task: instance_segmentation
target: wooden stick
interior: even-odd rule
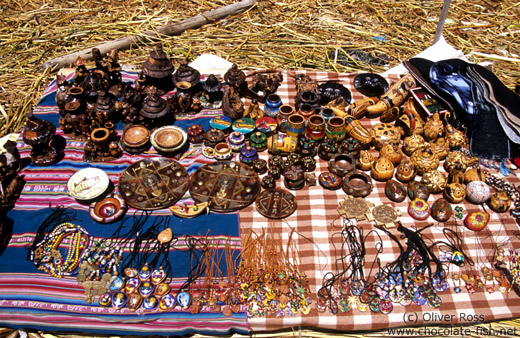
[[[134,45],[139,44],[140,42],[160,40],[160,36],[170,36],[182,33],[185,30],[198,28],[206,24],[220,20],[230,15],[237,15],[247,10],[256,4],[256,0],[243,0],[243,1],[208,11],[196,16],[191,17],[187,19],[151,30],[146,31],[139,35],[134,35],[120,38],[69,54],[58,57],[47,61],[40,66],[40,72],[50,67],[52,71],[56,71],[63,67],[68,66],[74,62],[79,57],[86,61],[93,58],[92,51],[93,48],[98,48],[103,56],[113,49],[122,50],[127,49]]]
[[[448,12],[451,1],[452,0],[444,0],[443,8],[442,8],[437,27],[435,35],[433,44],[437,43],[440,39],[441,38],[444,25]]]

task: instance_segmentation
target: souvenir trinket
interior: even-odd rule
[[[324,172],[319,175],[318,180],[319,184],[324,188],[330,190],[336,190],[341,188],[342,184],[342,178],[337,175],[333,173],[328,172]]]
[[[301,163],[303,167],[306,172],[311,172],[315,170],[316,168],[316,161],[313,157],[309,156],[306,156],[302,158]]]
[[[260,190],[260,179],[253,169],[245,165],[231,161],[223,161],[204,165],[192,174],[190,181],[190,186],[189,190],[192,197],[196,203],[209,202],[208,206],[211,211],[222,212],[229,212],[236,211],[251,204],[256,198]]]
[[[138,272],[137,269],[133,268],[125,268],[123,272],[124,274],[127,278],[134,278],[138,276]]]
[[[394,173],[394,166],[392,162],[387,158],[383,156],[380,156],[373,164],[371,170],[371,174],[374,179],[380,181],[385,181],[392,178]]]
[[[214,158],[217,160],[222,160],[226,161],[230,160],[233,156],[232,148],[229,144],[225,142],[222,142],[215,145],[214,150]]]
[[[262,188],[266,189],[274,189],[276,186],[276,179],[268,174],[261,179],[261,184]]]
[[[137,293],[133,293],[129,295],[128,296],[128,300],[126,305],[130,311],[135,311],[139,309],[143,301],[143,299],[141,295]]]
[[[309,117],[306,129],[306,135],[308,135],[311,140],[319,141],[320,140],[324,137],[325,133],[325,119],[320,115],[313,115]]]
[[[337,154],[328,161],[328,167],[329,171],[341,177],[356,172],[356,160],[352,156],[345,154]]]
[[[362,169],[360,170],[366,171],[371,170],[374,160],[373,156],[369,150],[361,150],[359,156],[359,158],[356,164],[357,168]]]
[[[295,100],[295,110],[299,110],[300,106],[304,104],[308,104],[315,108],[319,107],[320,96],[319,95],[316,90],[301,90],[303,91],[298,91],[294,100]]]
[[[120,309],[124,307],[126,305],[128,298],[128,297],[124,292],[118,291],[119,292],[115,292],[112,296],[112,300],[111,303],[112,303],[112,307],[116,309]]]
[[[369,202],[362,198],[356,198],[352,196],[348,196],[343,199],[339,204],[338,209],[338,213],[343,216],[350,219],[354,218],[358,221],[361,221],[367,218],[373,205]]]
[[[282,105],[282,101],[280,97],[276,94],[269,94],[266,98],[266,99],[264,107],[264,112],[265,116],[273,118],[276,118],[279,112],[279,110]]]
[[[197,124],[189,127],[187,131],[188,136],[191,144],[198,144],[203,142],[204,140],[204,132],[203,127]]]
[[[297,203],[295,198],[293,194],[286,190],[282,189],[268,189],[270,190],[265,190],[257,197],[256,202],[256,207],[257,211],[265,217],[270,218],[284,218],[289,216],[295,211],[297,207]]]
[[[371,97],[378,97],[382,95],[387,92],[389,85],[387,81],[381,75],[374,73],[363,73],[357,75],[354,79],[354,87],[357,91],[366,96]]]
[[[114,277],[110,283],[109,287],[109,291],[113,293],[119,291],[123,289],[125,285],[125,281],[121,277],[117,276],[115,277]]]
[[[505,191],[500,191],[492,194],[491,195],[488,205],[494,211],[498,213],[502,213],[507,211],[510,207],[512,202],[508,195]]]
[[[316,186],[317,182],[317,179],[315,173],[311,172],[306,172],[305,175],[305,179],[306,185],[310,187],[311,186]]]
[[[248,145],[248,146],[242,148],[240,152],[239,158],[241,162],[247,165],[252,165],[254,160],[258,159],[258,155],[256,149]]]
[[[446,158],[444,162],[444,166],[445,170],[449,173],[453,171],[454,169],[458,168],[458,170],[465,171],[469,167],[479,164],[479,158],[466,154],[464,151],[460,150],[458,151],[451,151]]]
[[[24,181],[22,177],[18,175],[18,172],[22,166],[20,155],[15,142],[11,140],[7,140],[3,146],[3,150],[0,150],[0,163],[3,163],[0,167],[0,188],[2,192],[0,195],[0,211],[5,211],[11,209],[14,205],[19,197],[23,189]],[[3,229],[2,221],[0,223],[0,229]],[[0,230],[0,233],[7,233]],[[6,246],[8,241],[5,242]]]
[[[144,298],[145,298],[151,295],[153,292],[155,288],[155,286],[149,281],[144,281],[140,284],[139,289],[139,294]]]
[[[394,125],[386,123],[379,123],[371,128],[370,134],[373,146],[378,150],[380,150],[384,144],[388,143],[399,144],[400,138],[401,136],[398,130]]]
[[[387,158],[396,166],[400,163],[403,157],[403,155],[399,147],[393,144],[388,143],[384,145],[383,146],[380,151],[380,156],[386,157]]]
[[[168,91],[173,87],[172,79],[172,75],[174,71],[174,67],[163,50],[162,44],[158,43],[154,47],[150,54],[148,59],[144,63],[142,69],[142,73],[145,79],[145,84],[155,86],[159,88],[164,92]]]
[[[119,194],[115,194],[99,201],[91,203],[89,209],[89,213],[92,219],[101,224],[106,224],[114,222],[121,218],[124,214],[126,210],[126,204],[119,196]]]
[[[171,291],[171,290],[170,286],[166,283],[160,282],[162,283],[157,284],[156,289],[155,287],[154,295],[156,295],[158,297],[162,297]]]
[[[150,148],[150,138],[151,134],[149,130],[145,127],[140,125],[129,125],[123,132],[122,141],[121,143],[124,150],[131,154],[137,154],[146,151]]]
[[[283,133],[278,133],[268,138],[267,147],[268,151],[272,154],[284,155],[295,151],[297,142],[297,139],[289,136]]]
[[[427,219],[430,215],[431,211],[430,207],[426,201],[422,199],[416,198],[409,203],[408,210],[409,215],[413,218],[417,220],[423,220]]]
[[[184,310],[188,309],[190,306],[192,302],[192,298],[190,294],[188,292],[182,291],[178,293],[176,297],[177,304]]]
[[[107,292],[105,293],[99,297],[98,304],[103,307],[107,307],[111,306],[112,302],[112,294],[109,292]]]
[[[464,225],[469,229],[473,231],[480,231],[485,228],[489,221],[490,217],[490,216],[487,212],[483,212],[480,211],[476,212],[472,212],[467,215],[464,220]]]
[[[267,149],[267,136],[263,132],[257,131],[251,134],[249,143],[251,147],[255,148],[259,152],[263,151]]]
[[[374,204],[370,211],[368,218],[369,221],[374,221],[376,224],[376,226],[384,226],[387,228],[391,228],[396,227],[394,223],[399,221],[401,214],[400,210],[390,205],[384,204]]]
[[[447,179],[445,175],[441,171],[435,169],[424,173],[420,182],[433,194],[439,193],[443,191],[447,183]]]
[[[333,139],[337,142],[341,142],[345,137],[347,133],[345,126],[345,121],[342,117],[336,116],[334,116],[327,121],[325,130],[325,134],[329,139]]]
[[[411,155],[410,162],[415,165],[418,174],[421,175],[429,171],[436,170],[438,167],[440,162],[438,157],[428,145],[418,149]]]
[[[479,181],[485,181],[486,177],[483,171],[479,168],[470,168],[464,172],[464,184],[468,184],[469,182],[478,180]]]
[[[306,156],[314,157],[316,155],[317,151],[317,146],[318,144],[310,139],[307,135],[304,135],[299,137],[297,142],[296,151],[298,154],[305,157]]]
[[[168,102],[159,95],[157,88],[153,86],[147,89],[148,95],[145,99],[142,106],[137,119],[138,124],[144,125],[149,129],[153,129],[158,127],[170,125],[174,122],[174,116],[170,112],[170,106]]]
[[[174,308],[176,304],[176,299],[173,295],[169,294],[166,294],[160,298],[159,307],[161,311],[168,311]]]
[[[132,277],[127,280],[124,289],[125,294],[138,293],[138,289],[141,282],[140,282],[139,278],[135,277]]]
[[[406,183],[414,179],[416,175],[416,171],[414,163],[413,165],[409,160],[404,160],[397,166],[396,173],[396,178],[400,181],[404,183]]]
[[[70,177],[67,183],[67,187],[69,194],[74,198],[80,201],[89,201],[97,198],[106,193],[110,185],[110,181],[106,173],[102,169],[92,168],[86,168],[78,171]]]
[[[287,122],[290,116],[294,114],[295,112],[294,108],[289,105],[285,104],[281,106],[280,107],[278,113],[276,117],[278,125],[278,128],[280,132],[287,133]]]
[[[416,181],[410,181],[407,186],[408,197],[412,200],[417,199],[427,200],[430,194],[429,190],[421,183]]]
[[[337,153],[338,149],[336,142],[334,140],[324,139],[322,143],[319,145],[318,150],[318,155],[322,160],[327,161],[328,161]]]
[[[417,150],[426,145],[426,143],[424,139],[421,135],[417,134],[413,134],[409,136],[408,136],[404,139],[403,146],[403,151],[406,155],[410,156]]]
[[[214,148],[206,146],[203,146],[202,148],[202,152],[203,156],[209,159],[214,159],[215,154],[214,152]]]
[[[424,128],[424,135],[426,140],[429,141],[434,140],[441,136],[444,132],[444,124],[441,119],[439,113],[434,113],[432,117],[425,123]]]
[[[188,188],[188,174],[185,168],[177,162],[164,158],[152,158],[142,160],[132,164],[119,175],[119,187],[120,195],[127,204],[137,209],[144,210],[154,210],[168,207],[176,203],[184,194]]]
[[[192,218],[202,214],[207,209],[208,203],[206,202],[202,202],[204,203],[198,203],[190,205],[185,204],[187,203],[182,203],[179,205],[174,206],[170,206],[169,208],[173,215],[184,218]]]
[[[256,127],[257,131],[264,133],[267,137],[271,136],[276,132],[278,125],[278,124],[277,120],[271,117],[265,116],[256,120]]]
[[[344,192],[350,195],[357,197],[365,197],[369,195],[372,191],[373,187],[372,180],[369,176],[362,172],[354,172],[346,175],[343,179],[343,185],[342,187]]]
[[[232,119],[227,116],[223,115],[218,115],[209,121],[209,124],[211,128],[222,131],[225,135],[229,134],[231,132],[232,128]]]
[[[142,266],[140,270],[138,272],[138,276],[141,281],[145,281],[149,279],[152,273],[152,271],[149,265],[146,262],[146,264]]]
[[[322,116],[325,122],[325,126],[331,118],[335,116],[334,110],[330,108],[322,108],[320,112],[319,113],[320,116]]]
[[[484,203],[490,198],[491,194],[490,188],[485,182],[479,181],[472,181],[467,184],[466,189],[466,199],[470,202],[474,204],[479,204]]]
[[[305,103],[301,105],[300,106],[297,112],[297,114],[298,114],[302,116],[307,120],[315,114],[315,111],[311,104]]]
[[[170,242],[173,238],[173,233],[171,228],[166,228],[166,229],[160,232],[157,236],[157,240],[158,240],[160,244],[166,244]]]
[[[301,164],[302,158],[302,156],[300,154],[296,153],[292,153],[287,156],[287,161],[291,164]]]
[[[144,299],[142,304],[142,308],[146,311],[153,311],[157,309],[159,305],[159,301],[157,297],[153,295],[150,295],[150,296]]]
[[[256,122],[249,118],[241,118],[236,120],[232,123],[232,128],[234,132],[237,132],[243,134],[244,136],[248,136],[256,127]]]
[[[276,180],[279,179],[282,173],[282,169],[283,170],[281,165],[277,166],[274,166],[268,167],[268,174]]]
[[[389,88],[382,97],[380,101],[375,104],[371,106],[367,107],[368,114],[375,115],[379,115],[385,111],[393,107],[400,106],[405,100],[408,96],[411,88],[415,87],[416,83],[415,80],[411,74],[407,74],[400,79]]]
[[[194,88],[199,85],[200,79],[201,77],[199,71],[189,66],[187,60],[181,60],[179,67],[173,75],[173,84],[178,87],[180,82],[186,82],[190,84],[190,87]]]
[[[340,83],[331,81],[327,81],[318,85],[318,94],[320,98],[320,104],[325,105],[334,100],[341,97],[345,105],[349,104],[351,100],[351,94],[349,90],[344,86]]]
[[[54,164],[60,161],[63,157],[63,149],[58,149],[58,148],[54,139],[55,137],[56,128],[52,123],[38,118],[30,111],[27,115],[27,121],[23,131],[23,138],[24,142],[32,147],[30,154],[31,160],[34,165],[41,166],[45,166]]]
[[[215,147],[215,145],[224,141],[225,137],[225,135],[223,131],[218,129],[212,128],[208,130],[207,130],[204,135],[204,145],[210,147]]]
[[[253,166],[253,168],[257,174],[261,175],[267,173],[267,161],[263,159],[258,158],[254,160],[252,164]]]
[[[385,194],[391,201],[398,202],[402,202],[407,196],[407,191],[405,187],[400,183],[395,180],[391,179],[386,182],[385,187]]]
[[[222,84],[214,74],[210,74],[204,82],[202,86],[203,90],[203,96],[201,97],[201,101],[202,105],[206,108],[213,109],[217,109],[221,106],[223,95],[222,88]]]
[[[463,201],[466,196],[466,188],[463,184],[459,183],[451,183],[446,186],[446,187],[444,191],[444,197],[449,201],[452,203],[459,203]]]
[[[294,190],[298,190],[304,187],[305,185],[304,170],[300,164],[291,164],[286,167],[283,174],[285,179],[284,180],[284,185],[289,189]]]
[[[442,198],[438,198],[433,204],[431,208],[431,217],[435,220],[439,222],[444,222],[448,221],[451,217],[453,213],[453,212],[452,208],[450,204],[447,199]]]
[[[97,128],[92,131],[84,147],[84,153],[83,160],[87,162],[92,162],[111,161],[118,158],[122,155],[122,151],[119,146],[118,142],[119,138],[114,130],[110,130],[103,127],[101,128]]]
[[[182,128],[174,126],[166,126],[157,129],[152,133],[151,138],[151,142],[153,146],[157,152],[169,155],[174,155],[184,151],[188,145],[188,135]]]
[[[150,277],[153,284],[156,285],[157,285],[163,282],[166,278],[166,273],[162,266],[157,269],[153,270]]]
[[[435,152],[438,157],[440,161],[445,160],[445,159],[449,153],[449,146],[445,138],[441,137],[440,137],[435,140],[436,141],[432,141],[428,144],[431,146],[433,152]]]
[[[348,154],[349,155],[356,159],[360,157],[359,156],[361,148],[361,143],[357,140],[351,137],[344,139],[341,144],[340,147],[339,151],[342,153]]]
[[[288,117],[286,124],[287,128],[286,133],[290,136],[294,137],[298,137],[299,135],[303,134],[306,128],[306,122],[307,120],[301,115],[297,114],[293,114]]]
[[[243,147],[245,146],[245,135],[239,132],[234,131],[230,134],[228,138],[228,142],[230,147],[232,151],[236,152],[240,152]]]

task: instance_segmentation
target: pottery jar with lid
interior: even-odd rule
[[[346,134],[345,121],[342,117],[336,116],[334,116],[328,120],[325,130],[325,135],[330,139],[332,139],[338,142],[342,141],[345,138]]]
[[[285,178],[284,183],[287,188],[293,190],[298,190],[304,187],[305,185],[304,168],[299,164],[294,164],[296,165],[291,165],[286,168],[283,174]]]
[[[249,143],[251,147],[255,148],[258,152],[266,150],[267,146],[267,136],[263,132],[257,131],[253,133],[252,133],[250,137]]]
[[[233,152],[240,152],[243,147],[245,146],[245,135],[239,132],[232,132],[229,136],[228,138],[228,142]]]
[[[289,136],[296,137],[297,137],[305,132],[306,126],[306,122],[307,120],[301,115],[297,114],[293,114],[288,117],[288,119],[286,123],[287,127],[287,131],[286,132]]]
[[[211,128],[205,132],[204,137],[204,144],[209,147],[213,147],[218,143],[222,142],[225,138],[224,132],[221,130],[213,128]]]
[[[139,125],[131,125],[124,129],[122,137],[122,143],[123,149],[129,153],[134,154],[142,153],[150,148],[150,137],[151,133],[146,127]]]
[[[199,144],[203,142],[204,140],[204,131],[201,125],[196,124],[189,127],[187,131],[190,142],[190,143],[195,144]]]
[[[264,107],[264,114],[269,117],[276,118],[279,112],[279,109],[282,105],[282,101],[279,95],[275,94],[269,94],[266,99]]]
[[[258,155],[256,149],[248,145],[244,147],[240,150],[239,160],[243,163],[248,165],[252,165],[254,160],[258,159]]]
[[[253,162],[252,164],[253,168],[257,174],[261,175],[267,173],[267,161],[263,159],[259,158],[256,158]]]
[[[314,115],[310,117],[309,118],[307,123],[306,134],[311,138],[309,139],[314,140],[316,141],[320,140],[324,137],[325,133],[325,120],[322,116],[318,115]]]
[[[294,114],[295,112],[294,108],[289,105],[285,104],[280,106],[277,117],[278,126],[278,130],[285,133],[287,132],[287,122],[290,116]]]

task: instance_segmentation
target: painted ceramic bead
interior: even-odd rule
[[[417,220],[423,220],[427,219],[430,215],[431,210],[428,204],[425,200],[417,198],[413,200],[409,204],[408,208],[408,212],[411,217]]]
[[[392,162],[387,158],[383,156],[380,156],[374,163],[372,166],[371,170],[371,174],[374,179],[380,181],[385,181],[392,178],[394,173],[394,167]]]
[[[406,183],[414,179],[416,175],[416,170],[415,165],[408,160],[404,160],[397,166],[396,173],[396,178],[400,181],[404,183]]]
[[[408,196],[411,200],[417,199],[418,198],[423,200],[427,200],[430,194],[429,190],[421,183],[416,181],[410,181],[408,184],[407,188]]]
[[[431,214],[432,218],[439,222],[445,222],[450,219],[453,213],[452,208],[450,204],[447,199],[442,198],[440,198],[434,202],[431,208]]]
[[[392,201],[397,202],[401,202],[406,198],[407,194],[406,188],[400,183],[398,181],[391,179],[386,182],[385,187],[385,195]]]
[[[463,201],[466,196],[466,188],[463,184],[457,183],[451,183],[446,186],[446,187],[444,191],[444,197],[452,203],[459,203]]]
[[[480,204],[486,202],[490,198],[491,194],[490,188],[485,182],[479,181],[472,181],[467,184],[466,189],[466,199],[470,202],[476,204]]]
[[[511,205],[511,199],[510,199],[505,191],[499,191],[501,192],[496,192],[491,195],[489,202],[489,207],[494,211],[498,213],[502,213],[508,211]]]
[[[464,223],[467,228],[474,231],[481,231],[488,224],[490,217],[490,216],[487,212],[483,212],[479,211],[477,212],[472,212],[467,215],[464,220]]]
[[[434,194],[442,192],[446,186],[447,182],[447,178],[445,174],[444,174],[438,170],[432,170],[423,174],[421,182],[425,186],[426,186],[430,193]]]
[[[370,151],[368,150],[361,150],[359,155],[359,159],[357,162],[357,168],[358,168],[365,171],[371,170],[372,166],[374,162],[374,158]]]

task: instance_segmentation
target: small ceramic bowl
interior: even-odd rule
[[[154,147],[158,152],[169,153],[174,153],[182,149],[188,140],[188,136],[186,132],[181,128],[174,126],[167,126],[156,129],[152,134],[151,137],[151,142]]]
[[[141,125],[131,125],[124,130],[121,142],[124,150],[132,154],[142,153],[150,148],[150,131],[145,127]]]
[[[100,201],[92,203],[90,206],[89,211],[91,218],[97,222],[103,224],[111,223],[116,221],[122,217],[125,212],[126,208],[126,203],[120,198],[118,194],[114,194],[114,196],[107,197]]]
[[[218,160],[228,160],[232,158],[233,154],[231,148],[228,143],[224,142],[222,142],[217,144],[214,148],[214,158]]]
[[[356,161],[354,157],[347,154],[338,154],[330,159],[328,164],[328,168],[330,172],[334,173],[339,176],[342,177],[348,174],[356,171]]]
[[[106,193],[110,186],[110,181],[106,173],[100,169],[91,167],[80,170],[70,177],[67,183],[67,188],[70,195],[79,201],[89,201],[94,200]]]

